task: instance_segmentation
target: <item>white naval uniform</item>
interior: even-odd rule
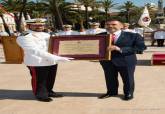
[[[154,39],[165,39],[165,31],[156,31],[154,34]]]
[[[104,32],[106,32],[106,29],[98,28],[94,29],[89,29],[85,31],[85,34],[88,35],[93,35],[98,34]]]
[[[50,37],[50,34],[42,32],[32,32],[24,36],[21,36],[17,37],[17,42],[20,47],[24,50],[24,63],[28,66],[49,66],[57,64],[57,62],[61,60],[62,62],[63,57],[57,56],[50,53],[48,53],[48,47],[47,43]]]
[[[76,31],[70,30],[68,31],[62,31],[56,34],[57,36],[68,35],[80,35],[80,33]]]
[[[134,28],[134,30],[137,34],[138,32],[143,38],[143,34],[144,30],[143,28]]]
[[[136,31],[132,29],[125,29],[122,31],[129,32],[136,33]]]

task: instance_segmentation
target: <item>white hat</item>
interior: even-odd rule
[[[99,24],[101,23],[94,22],[92,23],[90,23],[90,25],[97,26],[101,25]]]
[[[72,28],[72,25],[66,24],[67,25],[63,25],[63,28]]]
[[[34,19],[27,20],[24,22],[31,23],[45,23],[47,20],[43,18],[36,18]]]
[[[127,23],[123,23],[123,25],[129,26],[131,24]]]

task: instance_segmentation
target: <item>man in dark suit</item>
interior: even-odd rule
[[[107,89],[107,93],[100,96],[97,98],[101,98],[100,99],[118,95],[118,85],[119,87],[118,78],[118,73],[120,74],[123,82],[124,100],[129,100],[133,98],[134,88],[134,73],[137,60],[136,56],[136,52],[138,51],[142,51],[146,49],[146,47],[144,43],[144,39],[137,33],[125,32],[121,30],[123,26],[121,22],[117,20],[109,20],[106,22],[107,32],[101,34],[112,34],[113,44],[107,49],[111,51],[111,60],[101,60],[100,63],[101,64],[104,71],[106,82]]]

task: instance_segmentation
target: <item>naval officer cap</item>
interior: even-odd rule
[[[41,23],[45,23],[47,20],[43,18],[34,18],[36,19],[31,19],[24,21],[27,23],[35,23],[40,24]]]
[[[63,28],[72,28],[72,25],[66,24],[67,25],[63,25]]]
[[[89,24],[92,26],[99,26],[101,24],[97,22],[93,22]]]
[[[123,25],[127,26],[131,25],[128,23],[123,23]]]

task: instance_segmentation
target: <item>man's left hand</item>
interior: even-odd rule
[[[117,45],[113,45],[109,47],[108,46],[108,50],[112,51],[116,50],[117,51],[121,51],[120,47],[116,46]]]

